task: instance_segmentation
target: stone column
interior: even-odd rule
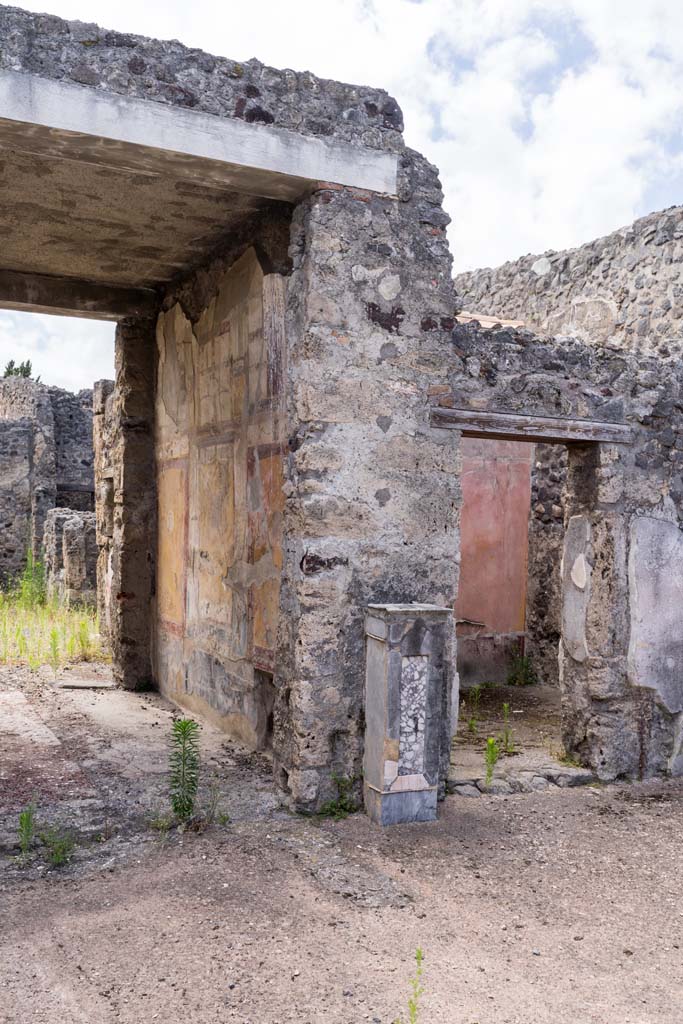
[[[116,328],[116,387],[112,419],[116,437],[114,448],[114,497],[112,551],[111,640],[115,678],[126,689],[144,689],[152,684],[151,656],[152,600],[154,592],[156,535],[156,494],[153,426],[154,408],[155,326],[153,321],[123,321]]]
[[[452,719],[445,668],[449,630],[453,613],[451,608],[417,604],[369,606],[366,622],[365,744],[364,765],[364,797],[367,814],[380,825],[436,820],[440,778],[440,763],[444,737],[450,739]]]

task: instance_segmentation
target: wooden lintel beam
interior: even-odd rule
[[[0,309],[47,313],[66,316],[115,321],[129,317],[150,317],[156,313],[160,300],[154,290],[145,288],[135,289],[48,275],[25,273],[0,269]]]
[[[487,439],[526,441],[542,443],[589,443],[630,444],[634,434],[629,424],[575,418],[549,417],[467,409],[433,408],[431,412],[430,423],[432,427],[459,430],[464,436]]]

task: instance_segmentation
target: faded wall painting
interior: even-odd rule
[[[267,743],[262,703],[263,677],[273,672],[282,553],[282,468],[284,425],[282,410],[283,281],[278,275],[265,275],[252,248],[224,276],[215,297],[193,325],[178,303],[160,316],[157,330],[158,364],[156,411],[158,499],[158,556],[156,650],[156,672],[161,688],[182,704],[228,718],[230,730],[254,747]]]

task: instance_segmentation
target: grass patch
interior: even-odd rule
[[[34,670],[45,664],[50,664],[55,672],[69,663],[80,661],[103,661],[109,659],[100,639],[96,610],[85,607],[67,607],[46,599],[35,601],[19,588],[12,591],[0,593],[0,665],[25,664]]]

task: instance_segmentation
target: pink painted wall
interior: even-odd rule
[[[535,446],[529,443],[462,438],[463,467],[462,471],[461,556],[460,583],[455,617],[485,624],[476,630],[464,623],[458,626],[458,634],[467,635],[476,632],[490,634],[522,632],[525,627],[529,514],[531,491],[531,471]]]

